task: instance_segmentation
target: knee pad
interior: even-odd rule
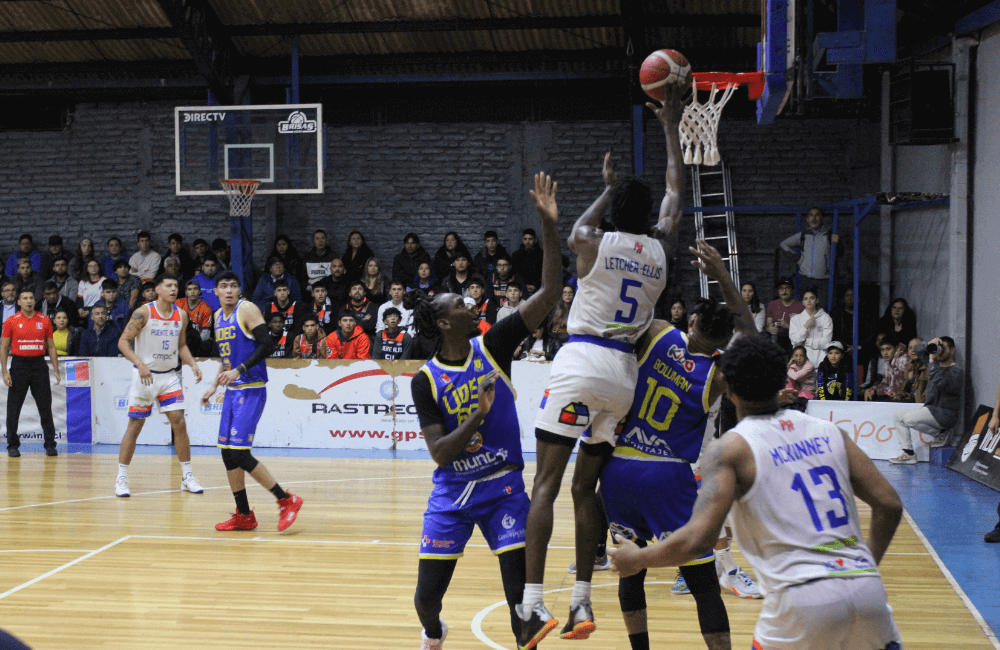
[[[715,571],[714,562],[710,561],[700,564],[679,567],[696,603],[701,631],[703,635],[718,633],[729,632],[730,628],[727,611],[721,596],[719,581]]]
[[[221,449],[221,454],[225,469],[230,471],[240,468],[239,462],[235,458],[233,454],[233,450],[223,448],[225,449]]]
[[[618,591],[620,607],[622,612],[633,612],[643,610],[647,608],[644,586],[644,582],[647,570],[643,569],[642,571],[630,577],[620,578]]]
[[[223,462],[228,472],[238,468],[251,473],[259,463],[252,455],[249,450],[243,449],[223,449],[222,454]]]

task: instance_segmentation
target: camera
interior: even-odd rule
[[[936,354],[939,352],[940,348],[937,344],[933,343],[929,343],[927,346],[927,350],[929,354]]]

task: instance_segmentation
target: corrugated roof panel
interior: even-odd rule
[[[188,52],[178,39],[159,40],[104,41],[97,42],[81,41],[41,43],[0,43],[0,62],[13,64],[24,63],[59,63],[93,61],[140,61],[161,59],[168,60],[190,59]]]
[[[155,0],[88,0],[71,9],[61,2],[37,2],[29,0],[21,2],[0,2],[0,29],[13,31],[22,30],[26,31],[147,27],[169,27],[170,23]]]
[[[497,30],[492,32],[499,51],[554,50],[578,50],[611,47],[622,44],[624,37],[621,29],[615,28],[576,28],[572,29],[522,30]]]
[[[695,15],[712,15],[738,13],[759,13],[761,8],[761,0],[656,0],[655,7],[647,6],[647,11],[653,10],[664,13],[677,13]]]
[[[699,48],[712,47],[727,48],[752,46],[760,41],[760,29],[756,27],[750,28],[746,27],[721,29],[705,28],[676,28],[664,27],[655,29],[648,37],[651,42],[659,42],[664,47],[682,50],[686,47],[695,47]]]
[[[504,0],[500,2],[492,2],[493,17],[504,18],[523,16],[578,16],[619,15],[619,2],[615,0]],[[484,4],[483,0],[478,1]]]

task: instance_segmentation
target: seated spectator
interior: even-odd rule
[[[765,328],[766,332],[771,335],[772,340],[788,352],[792,347],[789,335],[791,317],[802,312],[805,308],[803,304],[794,299],[793,292],[793,283],[788,278],[779,278],[777,289],[779,297],[768,304]]]
[[[302,260],[297,250],[288,237],[283,234],[279,234],[276,239],[268,258],[271,259],[276,258],[281,259],[284,263],[286,272],[299,279],[302,277]]]
[[[67,270],[69,264],[75,255],[64,249],[61,235],[51,235],[48,240],[48,251],[42,255],[42,270],[41,275],[45,278],[51,277],[55,260],[60,259],[67,262]]]
[[[419,265],[426,262],[430,268],[432,260],[429,254],[420,244],[420,238],[413,232],[405,234],[403,245],[403,250],[393,258],[392,281],[403,283],[405,288],[407,283],[413,282],[416,277]]]
[[[516,281],[521,287],[522,295],[524,292],[524,283],[522,278],[512,271],[512,264],[510,258],[505,252],[497,256],[494,265],[494,270],[488,275],[483,277],[487,280],[487,291],[491,296],[494,303],[498,308],[503,307],[506,302],[506,290],[509,282]]]
[[[344,263],[338,258],[334,258],[329,264],[329,274],[318,281],[326,287],[328,297],[334,305],[341,305],[346,302],[349,298],[350,287],[351,283],[346,279]]]
[[[38,305],[37,310],[45,315],[54,322],[55,315],[58,311],[63,310],[72,315],[67,325],[75,327],[79,322],[78,314],[75,305],[75,301],[71,301],[60,294],[55,283],[50,281],[45,283],[43,291],[44,300]]]
[[[78,244],[77,250],[69,266],[69,271],[70,275],[78,280],[82,279],[86,274],[88,265],[90,261],[98,261],[95,248],[91,239],[87,238],[82,238]]]
[[[366,273],[366,265],[368,260],[374,257],[374,253],[367,244],[362,234],[355,227],[349,235],[347,246],[341,260],[344,264],[346,269],[345,274],[349,283],[364,278]]]
[[[109,278],[115,276],[114,264],[120,260],[128,262],[129,257],[125,252],[120,238],[113,236],[107,241],[106,252],[99,260],[104,275]]]
[[[180,260],[176,257],[169,257],[164,259],[161,265],[164,269],[158,275],[163,274],[167,274],[172,276],[177,279],[179,283],[183,283],[188,276],[182,272]]]
[[[463,297],[467,297],[469,284],[471,283],[473,276],[470,269],[470,259],[466,253],[459,252],[455,256],[453,261],[451,274],[447,277],[443,283],[444,290],[449,293],[454,293]]]
[[[786,389],[793,389],[796,393],[796,397],[808,400],[814,398],[817,388],[817,382],[816,369],[809,360],[806,348],[801,345],[796,345],[793,349],[792,355],[788,363]]]
[[[523,291],[523,287],[519,280],[512,280],[506,283],[506,293],[505,304],[497,310],[496,323],[513,314],[519,308]]]
[[[377,258],[372,257],[365,263],[365,275],[361,278],[365,285],[367,294],[370,300],[376,305],[380,305],[386,301],[389,286],[386,280],[382,275],[380,263]]]
[[[87,263],[86,274],[78,284],[78,292],[76,300],[79,315],[81,319],[89,319],[90,313],[90,308],[93,307],[102,296],[103,288],[103,284],[106,279],[101,274],[100,264],[96,261],[92,261]]]
[[[485,334],[491,327],[490,323],[484,319],[477,319],[473,321],[473,323],[479,331],[479,335]],[[477,308],[476,301],[473,297],[469,296],[463,299],[464,303],[467,308],[475,310]]]
[[[274,285],[274,297],[258,305],[266,320],[271,313],[281,313],[285,319],[285,329],[289,332],[296,332],[304,318],[309,312],[308,304],[298,301],[292,300],[289,286],[286,277],[276,281]]]
[[[364,283],[359,279],[353,282],[350,287],[350,298],[343,308],[351,313],[355,320],[357,325],[361,327],[369,338],[374,336],[376,330],[377,308],[367,297]]]
[[[919,337],[910,340],[907,347],[906,380],[899,401],[924,404],[929,376],[929,367],[916,355],[916,346],[923,342]]]
[[[674,327],[686,333],[688,330],[688,317],[685,302],[679,297],[672,300],[670,306],[670,315],[669,324]]]
[[[754,284],[750,282],[743,282],[741,286],[741,295],[748,304],[758,332],[764,332],[766,317],[766,311],[761,303]]]
[[[0,284],[0,295],[2,295],[2,320],[5,321],[19,311],[19,307],[16,302],[17,293],[15,282],[9,280],[3,280]]]
[[[471,261],[472,257],[468,249],[460,238],[457,232],[451,231],[446,234],[443,245],[436,252],[432,265],[433,274],[437,279],[448,278],[452,272],[452,267],[455,257],[460,253],[465,255],[466,259]]]
[[[328,245],[328,240],[325,231],[320,229],[315,231],[312,236],[313,248],[304,255],[302,259],[303,266],[301,279],[304,286],[311,287],[318,281],[332,275],[332,263],[337,257],[333,251],[332,247]]]
[[[69,275],[68,270],[68,264],[65,260],[57,259],[53,263],[53,275],[47,279],[57,285],[60,294],[70,300],[75,301],[78,294],[78,280]]]
[[[196,265],[194,260],[190,254],[183,246],[183,237],[178,233],[173,233],[168,237],[167,252],[162,257],[158,271],[158,275],[164,273],[169,273],[180,279],[193,277],[196,272]],[[176,272],[167,271],[167,262],[171,259],[176,260],[178,266]]]
[[[851,370],[849,361],[845,359],[844,345],[838,341],[833,341],[827,350],[827,356],[819,365],[817,375],[818,398],[822,400],[839,401],[850,401],[853,395],[854,387],[854,374]]]
[[[194,262],[196,271],[200,268],[203,263],[212,253],[211,249],[206,239],[198,238],[192,244]],[[219,261],[216,259],[217,265]]]
[[[268,273],[261,277],[252,295],[252,301],[259,304],[271,300],[274,296],[275,281],[285,280],[290,291],[291,299],[296,302],[301,300],[301,292],[299,282],[286,272],[283,261],[279,258],[271,258],[267,263]]]
[[[31,235],[26,233],[20,236],[19,241],[18,250],[14,252],[8,257],[5,269],[5,275],[12,278],[18,274],[18,263],[21,257],[27,257],[33,270],[37,273],[42,273],[43,269],[43,261],[42,256],[38,251],[34,250],[33,239]]]
[[[217,238],[212,241],[211,250],[216,257],[219,263],[221,270],[232,270],[231,248],[228,242],[222,238]],[[286,266],[286,271],[294,276],[296,275],[294,271]]]
[[[405,360],[410,358],[412,343],[412,337],[404,330],[400,328],[401,312],[397,307],[389,307],[383,314],[383,327],[376,335],[373,340],[371,356],[372,359],[398,360]]]
[[[141,284],[140,291],[140,299],[137,305],[131,309],[128,319],[131,319],[133,313],[141,306],[156,301],[157,297],[155,285],[153,282],[145,282]]]
[[[328,329],[328,327],[334,320],[335,311],[332,302],[327,295],[326,284],[319,282],[313,286],[312,291],[311,312],[317,317],[319,325],[324,329]]]
[[[267,323],[273,347],[270,358],[285,358],[288,339],[288,332],[285,325],[285,318],[283,314],[279,313],[271,313],[266,318]]]
[[[552,360],[546,358],[546,351],[545,330],[544,325],[540,325],[534,332],[521,343],[515,350],[513,359],[539,362]]]
[[[189,320],[197,335],[196,341],[192,341],[191,336],[187,337],[188,346],[193,356],[210,356],[213,348],[212,337],[213,322],[212,322],[213,312],[201,297],[202,292],[199,284],[193,280],[189,280],[185,285],[185,297],[178,299],[175,304],[187,313]]]
[[[156,277],[161,261],[161,255],[152,249],[152,239],[150,233],[146,231],[140,231],[137,236],[138,251],[130,259],[130,272],[138,277],[143,281],[151,281]]]
[[[864,389],[864,401],[891,401],[902,391],[905,381],[906,348],[896,343],[895,339],[890,335],[884,335],[879,346],[880,354],[885,363],[885,370],[880,381]]]
[[[339,327],[326,337],[327,359],[371,359],[371,342],[360,325],[357,325],[353,313],[345,309],[339,313],[338,323]]]
[[[820,208],[814,207],[809,210],[806,219],[807,227],[784,240],[780,245],[784,251],[798,256],[797,266],[803,285],[816,285],[817,297],[821,306],[827,307],[827,290],[832,243],[839,242],[839,236],[831,233],[829,228],[824,226],[824,215]]]
[[[910,308],[906,300],[901,297],[893,300],[876,326],[876,332],[890,334],[897,342],[904,343],[918,337],[917,330],[916,315]]]
[[[816,368],[826,356],[826,351],[832,341],[833,322],[830,317],[819,304],[819,290],[814,286],[810,286],[803,291],[803,301],[804,311],[792,316],[790,320],[789,337],[793,345],[801,345],[806,348],[809,361]]]
[[[484,234],[483,247],[476,255],[473,261],[473,271],[484,278],[489,279],[495,271],[496,263],[500,257],[507,257],[507,250],[500,244],[498,234],[493,230],[489,230]]]
[[[214,314],[221,306],[219,299],[215,293],[215,276],[218,272],[218,262],[213,254],[209,254],[204,260],[201,265],[201,272],[195,275],[192,279],[200,285],[202,292],[200,297],[206,302]]]
[[[41,275],[35,271],[28,257],[22,257],[18,263],[17,275],[14,279],[17,289],[18,296],[22,290],[31,290],[36,297],[36,303],[41,302],[43,296],[45,283]]]
[[[473,299],[473,306],[477,312],[477,320],[484,322],[492,326],[496,320],[496,308],[492,300],[488,299],[485,290],[485,283],[480,276],[474,276],[471,280],[468,289],[468,297]]]
[[[130,273],[130,266],[128,260],[118,260],[113,265],[113,275],[108,277],[118,282],[118,293],[121,298],[127,302],[130,308],[135,308],[139,302],[141,291],[142,282],[138,277]]]
[[[928,366],[928,382],[924,407],[896,412],[894,416],[895,431],[899,434],[903,453],[890,461],[895,464],[916,464],[911,428],[935,437],[930,446],[939,447],[948,443],[946,430],[954,426],[958,419],[964,375],[962,369],[956,364],[954,342],[952,338],[944,336],[916,345],[914,350],[919,359]]]
[[[833,324],[833,339],[842,342],[845,347],[844,353],[853,357],[854,323],[854,289],[849,287],[841,295],[840,300],[836,302],[830,314]],[[861,321],[859,316],[859,344],[863,344],[869,335],[867,322]]]
[[[390,299],[379,306],[377,318],[376,334],[385,328],[384,315],[386,310],[390,308],[395,308],[400,314],[400,328],[412,336],[414,332],[413,321],[413,312],[403,305],[403,298],[405,291],[403,283],[395,281],[392,281],[389,291]]]
[[[328,358],[328,353],[325,342],[325,333],[320,327],[316,315],[310,313],[304,317],[301,325],[302,333],[295,337],[291,350],[291,358],[320,359]]]
[[[123,332],[130,312],[129,304],[124,300],[118,298],[118,290],[117,283],[113,280],[105,279],[102,284],[102,297],[95,304],[95,306],[104,306],[106,310],[108,321],[116,326]]]
[[[71,356],[77,356],[80,336],[78,329],[70,325],[70,316],[75,314],[75,309],[68,310],[62,309],[58,309],[51,318],[53,325],[53,340],[58,357]]]
[[[82,332],[80,339],[78,354],[85,357],[119,357],[118,342],[122,332],[115,324],[109,322],[106,308],[102,305],[94,305],[91,314],[93,324]]]
[[[540,284],[542,268],[542,249],[538,244],[535,231],[531,228],[525,228],[523,232],[521,245],[512,255],[514,271],[522,277],[526,286],[526,295],[530,297],[537,289]]]
[[[546,355],[550,360],[554,358],[560,348],[569,341],[568,324],[569,315],[575,296],[575,289],[569,285],[564,285],[560,301],[554,309],[547,324]]]
[[[880,352],[876,357],[870,360],[859,379],[860,383],[859,388],[862,391],[867,388],[872,387],[882,380],[886,370],[887,364]],[[887,335],[883,333],[879,333],[875,337],[874,345],[877,351]]]
[[[428,297],[432,297],[443,290],[439,284],[437,279],[433,273],[431,265],[425,262],[419,265],[417,274],[411,281],[411,285],[407,287],[407,291],[419,290],[426,294]]]

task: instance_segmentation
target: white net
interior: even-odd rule
[[[723,108],[730,98],[739,83],[725,82],[717,83],[713,82],[707,102],[699,103],[697,81],[691,83],[693,87],[693,98],[691,103],[686,106],[679,127],[680,142],[684,153],[684,164],[698,164],[717,165],[721,159],[717,145],[717,131]],[[715,99],[720,92],[720,97]]]
[[[253,197],[260,184],[258,180],[227,179],[219,181],[230,200],[230,216],[251,216],[251,205]]]

